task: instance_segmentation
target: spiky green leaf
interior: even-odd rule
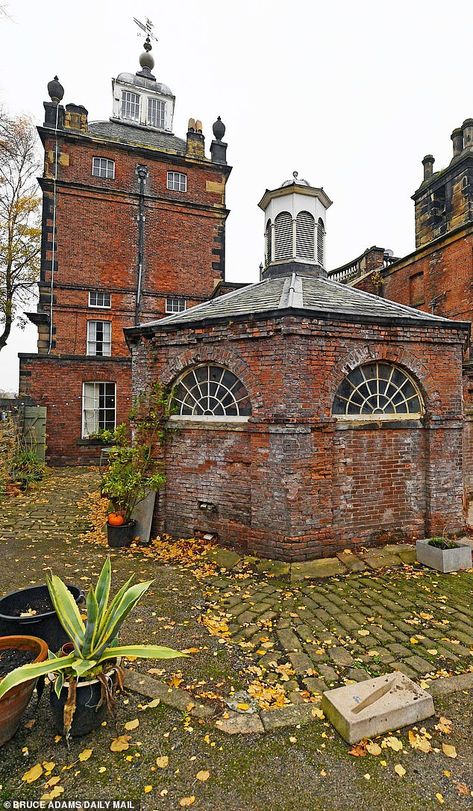
[[[47,579],[48,590],[54,607],[58,616],[59,621],[76,648],[76,652],[79,653],[84,639],[85,628],[78,608],[75,599],[67,587],[57,575],[48,574]]]
[[[144,645],[129,645],[112,647],[105,650],[99,660],[99,664],[104,661],[112,658],[123,657],[131,657],[151,659],[169,659],[181,657],[185,657],[188,655],[178,651],[167,647],[154,645]]]
[[[0,682],[0,699],[4,696],[6,692],[12,688],[27,681],[32,680],[52,672],[63,670],[71,667],[76,657],[74,652],[65,657],[55,657],[40,663],[30,663],[17,668],[9,673]]]
[[[109,598],[111,583],[111,564],[110,557],[108,556],[103,566],[96,585],[95,594],[98,606],[99,614],[100,615],[106,611]]]
[[[99,609],[94,589],[90,587],[86,601],[87,619],[82,650],[82,656],[86,659],[89,657],[94,646],[94,642],[97,635],[98,627]]]

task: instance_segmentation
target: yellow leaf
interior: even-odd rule
[[[365,778],[368,782],[371,778],[371,777],[369,773],[365,773],[367,774],[364,774],[364,780]]]
[[[150,793],[152,791],[153,787],[152,785],[147,785],[145,786],[144,787],[144,793]]]
[[[366,745],[366,749],[371,755],[376,756],[380,755],[382,751],[381,747],[376,743],[374,742],[370,742]]]
[[[183,649],[182,651],[183,653],[190,654],[194,654],[200,652],[200,648],[196,647],[189,647],[191,648]]]
[[[189,797],[184,797],[179,800],[179,805],[182,807],[188,807],[194,804],[195,800],[195,796],[187,796]]]
[[[44,761],[42,764],[45,770],[45,772],[51,772],[54,768],[56,764],[53,762]]]
[[[325,715],[321,709],[317,708],[313,708],[311,712],[312,716],[317,718],[321,720],[325,720]]]
[[[61,777],[59,776],[52,776],[45,784],[45,788],[49,788],[54,786],[58,783],[60,782]]]
[[[403,745],[400,740],[393,736],[389,736],[384,738],[381,744],[382,748],[390,747],[395,751],[400,751],[403,749]]]
[[[55,786],[50,792],[42,795],[40,799],[43,801],[53,800],[59,796],[64,792],[64,787],[60,786]]]
[[[359,631],[358,629],[358,635],[363,637],[369,635],[369,630],[364,629],[360,629]]]
[[[427,652],[432,655],[436,655],[438,654],[438,650],[436,649],[427,649]]]
[[[431,752],[432,748],[430,743],[427,738],[417,734],[412,731],[414,730],[409,730],[408,735],[409,742],[412,748],[428,753]]]
[[[62,737],[63,736],[57,735],[54,738],[54,742],[57,743],[61,741]]]
[[[406,770],[404,768],[401,764],[396,764],[394,767],[394,771],[401,777],[402,777],[406,774]]]
[[[250,705],[247,703],[238,703],[237,705],[237,709],[242,711],[246,711],[250,709]]]
[[[209,778],[210,776],[210,772],[205,770],[200,770],[196,775],[196,779],[202,782],[206,782]]]
[[[144,710],[157,707],[160,703],[161,702],[160,698],[156,698],[146,704],[142,705],[141,704],[139,709]]]
[[[452,774],[453,773],[449,770],[443,770],[442,774],[448,778],[450,778]]]
[[[129,744],[130,736],[124,735],[113,739],[110,746],[110,750],[113,752],[119,752],[127,750],[129,748]]]
[[[452,721],[445,717],[439,717],[439,723],[435,725],[435,729],[446,734],[450,734],[452,730]]]
[[[156,759],[156,765],[160,768],[167,768],[169,761],[169,757],[167,756],[161,756]]]
[[[411,645],[413,645],[418,644],[419,640],[415,637],[413,637],[415,636],[411,637],[409,641],[410,641]]]
[[[442,794],[437,792],[435,796],[436,798],[440,804],[444,804],[444,802],[445,802]]]
[[[106,771],[106,767],[102,766],[98,769],[99,773],[104,773]]]
[[[33,782],[40,778],[43,773],[43,769],[42,765],[38,763],[34,766],[22,776],[22,781],[29,783]]]
[[[87,761],[91,756],[93,751],[92,749],[85,749],[78,756],[80,761],[83,762]]]
[[[445,755],[450,758],[456,758],[457,754],[455,746],[443,743],[442,744],[442,749]]]
[[[135,729],[139,726],[139,721],[138,719],[134,719],[124,724],[124,728],[128,731],[131,731]]]

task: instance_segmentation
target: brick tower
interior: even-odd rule
[[[113,111],[110,120],[89,122],[86,108],[75,104],[61,105],[64,91],[56,76],[48,85],[50,100],[44,103],[45,118],[38,130],[45,151],[44,172],[40,182],[43,195],[41,269],[37,312],[27,314],[38,329],[38,354],[20,354],[20,395],[46,407],[48,459],[53,464],[81,464],[97,459],[97,443],[89,437],[102,428],[111,428],[126,417],[130,406],[131,378],[129,353],[123,335],[123,328],[174,313],[210,298],[218,284],[224,280],[225,250],[225,185],[231,169],[226,162],[225,128],[219,117],[213,126],[214,138],[207,158],[201,121],[190,119],[185,141],[172,133],[175,98],[169,87],[156,80],[150,40],[147,36],[137,73],[121,73],[113,81]]]

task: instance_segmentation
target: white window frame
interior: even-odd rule
[[[140,94],[127,90],[122,90],[121,107],[121,117],[126,120],[134,121],[139,123],[140,119],[140,101],[141,97]]]
[[[115,179],[115,161],[111,159],[99,156],[94,156],[92,159],[92,175],[104,179]]]
[[[187,309],[187,299],[182,296],[175,296],[171,295],[166,297],[165,313],[174,314],[178,313],[183,312]],[[179,306],[182,304],[184,306]]]
[[[106,291],[89,291],[88,298],[88,307],[96,309],[111,309],[111,294]],[[108,296],[108,304],[102,303],[102,304],[95,302],[94,304],[92,301],[92,296],[103,297]]]
[[[425,410],[422,394],[413,378],[406,370],[389,361],[379,360],[361,364],[350,371],[341,382],[337,389],[332,410],[332,415],[337,421],[356,422],[363,422],[419,420],[423,417]],[[358,400],[362,400],[361,407],[374,398],[378,398],[378,408],[372,411],[361,411],[360,413],[336,412],[334,407],[336,397],[346,402],[348,408],[349,403],[359,391]],[[398,395],[403,397],[403,403],[409,408],[408,403],[413,400],[418,400],[419,406],[419,411],[396,411],[396,406],[393,402],[394,411],[384,411],[386,401],[391,404]],[[352,387],[349,397],[340,395],[340,388],[346,380]],[[390,368],[389,379],[380,375],[379,366],[386,366]],[[355,385],[350,377],[359,370],[362,377],[360,383]],[[370,366],[376,366],[375,376],[367,377],[364,370]],[[396,371],[404,378],[401,384],[391,382]],[[409,384],[414,393],[407,396],[402,390],[406,384]],[[375,382],[377,391],[372,390],[369,384]]]
[[[158,129],[165,129],[166,117],[166,102],[158,98],[149,96],[147,99],[147,123],[152,126]],[[155,119],[153,120],[154,113],[156,113]]]
[[[181,172],[171,171],[167,171],[167,188],[172,191],[187,192],[187,174]]]
[[[114,399],[113,414],[113,429],[109,426],[109,430],[115,430],[116,424],[116,383],[109,381],[87,381],[82,383],[82,399],[81,403],[82,423],[81,437],[86,440],[90,435],[95,433],[100,430],[100,411],[106,412],[113,410],[105,406],[100,410],[100,386],[113,386],[113,395]],[[86,387],[94,386],[92,396],[93,408],[86,407]],[[87,425],[90,420],[87,416],[88,412],[92,412],[93,430],[88,430]],[[105,389],[102,396],[107,397],[107,395]],[[90,400],[90,393],[87,395]]]
[[[248,422],[252,412],[250,395],[241,379],[227,368],[218,363],[211,363],[199,364],[187,370],[178,378],[173,388],[172,401],[177,410],[176,414],[172,415],[171,419],[179,421],[202,422]],[[240,412],[240,404],[248,402],[250,414],[218,414],[212,413],[216,407],[233,408]],[[183,408],[201,409],[207,399],[208,413],[181,413]],[[238,395],[238,387],[242,387],[245,396],[235,397],[234,388]],[[228,373],[233,379],[230,386],[225,382],[225,377]],[[207,374],[199,380],[197,376],[202,369]],[[178,393],[184,395],[184,399],[177,398]],[[211,372],[216,373],[216,377],[211,377]],[[224,402],[233,397],[233,402]],[[214,388],[211,394],[210,384]]]
[[[104,357],[111,357],[112,331],[112,321],[98,320],[87,320],[87,356]],[[97,352],[97,324],[104,325],[108,325],[109,329],[109,336],[101,341],[102,347],[102,352]],[[104,332],[106,331],[104,327]]]

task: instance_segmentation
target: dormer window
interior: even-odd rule
[[[148,123],[149,125],[157,128],[164,129],[165,125],[165,108],[166,106],[164,101],[154,98],[148,98]]]
[[[140,95],[129,91],[122,91],[122,108],[121,112],[123,118],[139,122],[140,118]]]

